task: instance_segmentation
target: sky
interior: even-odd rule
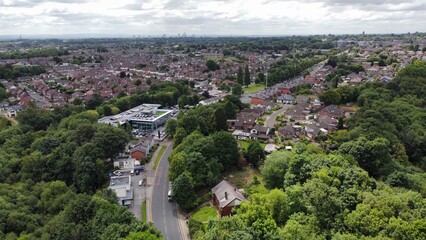
[[[50,35],[95,34],[149,36],[155,36],[164,34],[168,36],[180,34],[194,35],[295,35],[330,34],[377,33],[393,33],[426,32],[426,0],[245,0],[0,0],[0,35]]]

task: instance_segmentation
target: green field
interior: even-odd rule
[[[250,93],[248,94],[252,93],[262,90],[265,88],[264,84],[252,84],[245,88],[243,88],[244,93]]]
[[[195,212],[193,213],[192,218],[195,220],[205,223],[207,223],[209,219],[217,219],[217,214],[215,208],[211,206],[206,206],[199,209]]]
[[[146,202],[144,201],[141,206],[142,220],[145,221],[147,220],[147,213],[146,206]]]
[[[155,159],[154,162],[153,168],[154,172],[156,170],[160,160],[161,160],[162,157],[166,149],[166,146],[161,146],[160,150],[159,150],[158,154]]]

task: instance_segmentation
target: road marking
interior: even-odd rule
[[[165,215],[166,217],[165,208],[166,210],[165,205],[166,201],[165,200],[164,194],[162,194],[163,202],[163,215],[164,227],[166,235],[165,237],[167,238],[168,235],[167,230],[166,218]]]

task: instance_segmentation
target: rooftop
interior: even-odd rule
[[[110,187],[117,186],[121,186],[130,185],[131,177],[129,176],[112,176],[110,180]]]
[[[143,104],[138,106],[116,115],[112,116],[107,116],[98,120],[98,122],[103,123],[114,125],[121,125],[128,121],[143,121],[154,122],[161,118],[164,114],[168,113],[172,113],[172,110],[164,109],[158,109],[162,106],[159,104]]]

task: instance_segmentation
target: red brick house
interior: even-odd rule
[[[143,159],[147,157],[150,151],[150,150],[154,144],[154,138],[155,137],[149,136],[147,137],[141,141],[136,143],[137,144],[132,144],[129,148],[130,153],[131,157],[136,159],[139,160]]]
[[[247,200],[243,195],[236,187],[225,180],[223,180],[218,184],[212,188],[212,202],[221,217],[230,215],[234,207],[238,207],[242,202],[246,202]]]

